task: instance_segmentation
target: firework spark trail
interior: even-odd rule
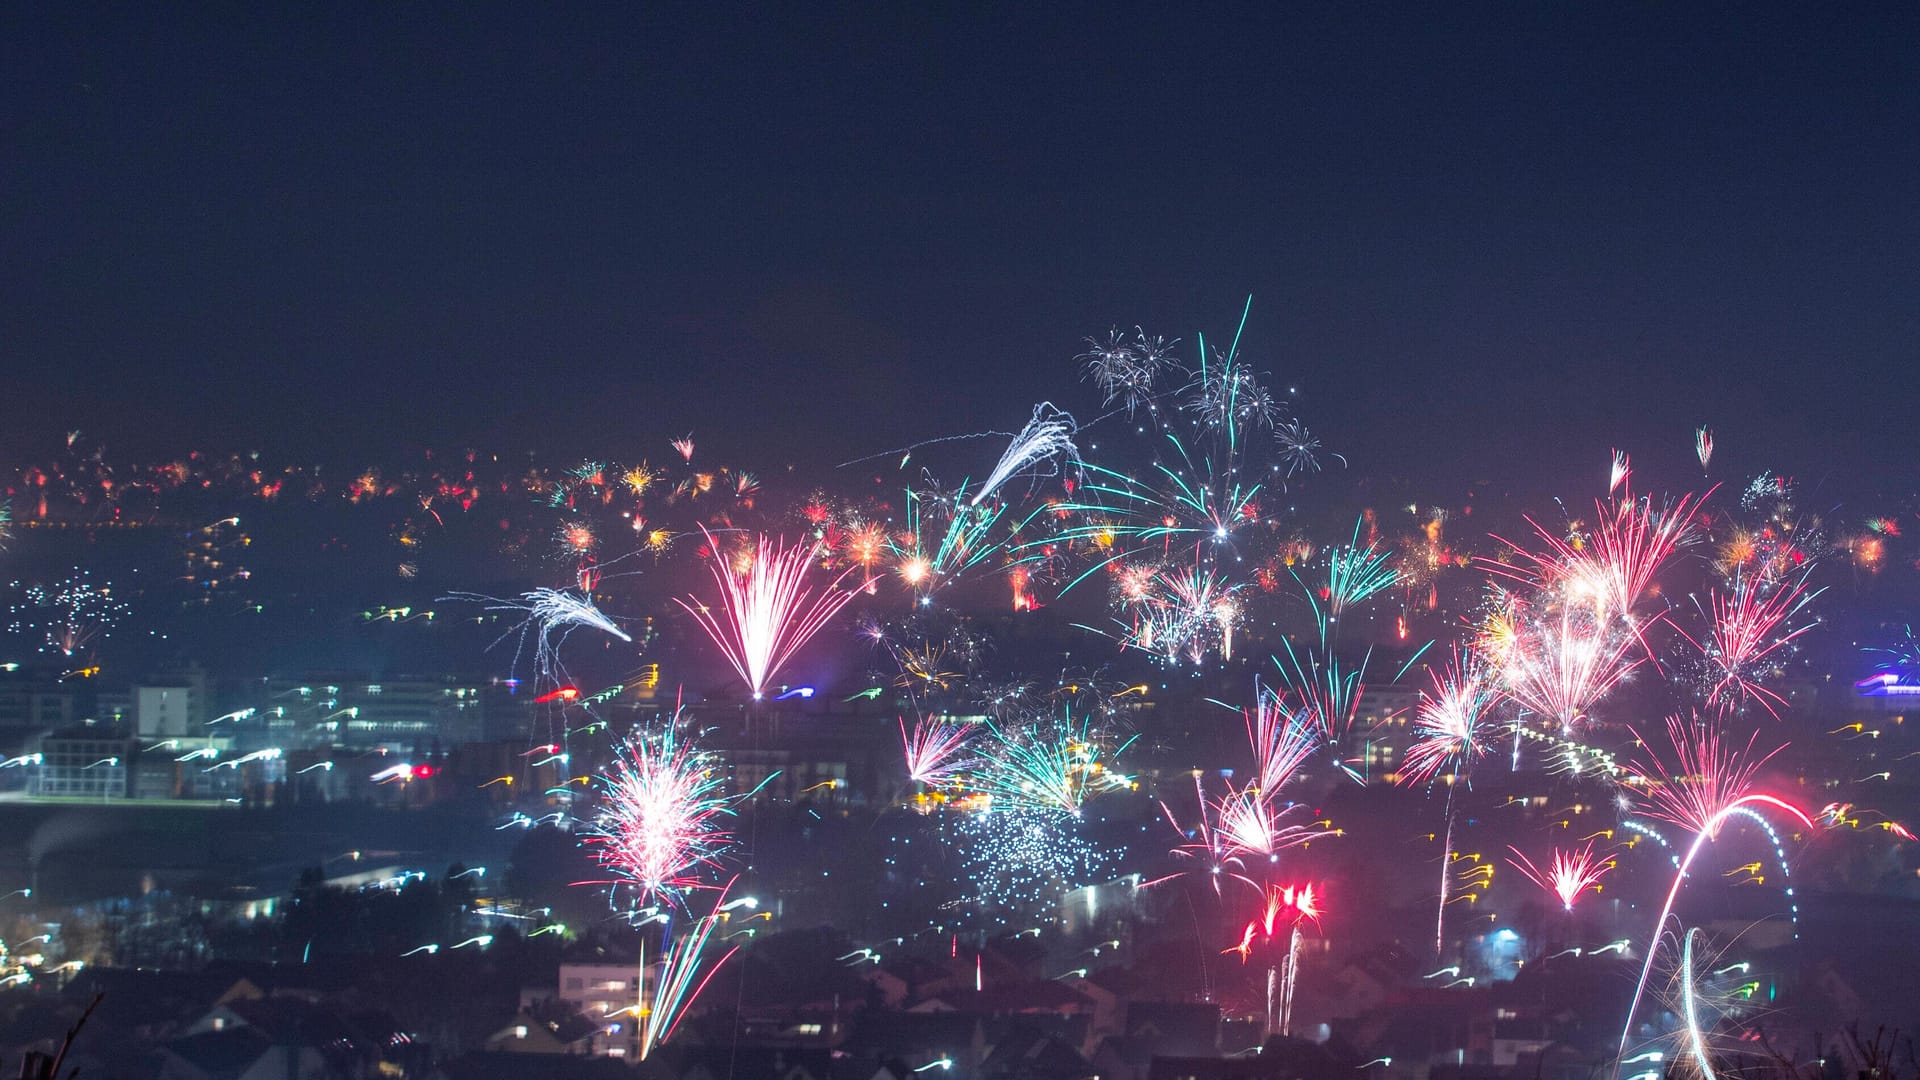
[[[1487,749],[1487,718],[1503,695],[1491,685],[1488,673],[1472,653],[1464,658],[1456,648],[1450,663],[1432,673],[1433,691],[1423,696],[1416,712],[1412,746],[1407,750],[1401,771],[1402,783],[1431,783],[1444,769],[1463,774]]]
[[[445,600],[483,603],[488,611],[521,613],[525,618],[495,641],[494,645],[516,634],[520,640],[515,659],[516,667],[529,636],[535,642],[536,672],[542,682],[557,686],[565,681],[565,670],[558,657],[559,647],[573,631],[583,627],[602,631],[627,643],[633,640],[594,605],[590,596],[569,590],[537,588],[510,600],[459,591],[448,595]]]
[[[1269,470],[1251,461],[1244,429],[1251,424],[1273,425],[1279,421],[1279,404],[1239,362],[1238,346],[1250,308],[1250,300],[1226,354],[1210,354],[1203,335],[1199,343],[1200,363],[1183,390],[1180,408],[1195,417],[1190,424],[1173,425],[1152,400],[1125,389],[1119,396],[1149,405],[1160,453],[1142,478],[1091,463],[1083,464],[1084,482],[1075,488],[1075,499],[1055,508],[1081,521],[1057,534],[1065,542],[1091,542],[1103,548],[1119,541],[1162,546],[1161,557],[1170,557],[1175,541],[1230,543],[1240,530],[1264,522],[1257,500],[1264,486],[1250,478]],[[1316,467],[1319,445],[1302,427],[1292,426],[1277,440],[1291,470]],[[1116,386],[1106,378],[1113,350],[1096,345],[1095,354],[1088,354],[1089,368],[1109,391]],[[1124,365],[1117,375],[1126,383],[1131,373]],[[1277,475],[1283,465],[1275,461],[1270,470]]]
[[[1688,638],[1701,652],[1715,677],[1706,701],[1711,706],[1738,699],[1756,701],[1777,719],[1786,699],[1757,682],[1769,658],[1815,626],[1815,621],[1792,625],[1795,619],[1824,589],[1808,592],[1805,578],[1787,588],[1764,589],[1743,575],[1737,575],[1731,590],[1726,594],[1711,589],[1705,608],[1712,626],[1704,642]]]
[[[941,719],[921,717],[909,734],[902,717],[899,721],[903,750],[909,778],[928,787],[944,786],[973,765],[970,760],[960,757],[959,753],[978,729],[974,725]]]
[[[776,538],[759,535],[752,561],[742,569],[731,566],[709,532],[707,542],[714,555],[708,567],[720,590],[722,607],[718,615],[696,597],[675,600],[701,624],[757,701],[762,698],[765,687],[791,657],[855,596],[839,585],[853,570],[849,566],[817,592],[807,586],[811,564],[821,549],[816,542],[786,547]]]
[[[1183,650],[1194,663],[1201,663],[1209,646],[1217,642],[1224,658],[1231,659],[1232,631],[1239,611],[1234,595],[1239,589],[1213,568],[1197,565],[1156,575],[1155,581],[1161,591],[1147,596],[1146,605],[1154,611],[1144,623],[1147,634],[1158,637],[1140,642],[1139,647],[1170,656]]]
[[[903,581],[924,595],[938,590],[1005,549],[1002,541],[992,534],[1005,509],[998,504],[980,508],[965,502],[964,488],[949,498],[937,498],[909,489],[906,493],[907,532],[902,543],[889,536],[885,544],[897,559],[897,572]],[[928,514],[928,505],[948,512]]]
[[[1563,734],[1570,733],[1587,712],[1641,663],[1626,656],[1634,636],[1612,631],[1576,608],[1564,607],[1556,614],[1531,618],[1522,613],[1513,638],[1503,647],[1502,686],[1504,693],[1523,707],[1557,721]]]
[[[1599,880],[1615,866],[1612,860],[1594,858],[1592,840],[1584,848],[1576,850],[1554,849],[1548,868],[1542,870],[1517,848],[1509,845],[1514,857],[1507,860],[1532,882],[1556,896],[1566,912],[1571,912],[1578,897],[1589,890],[1599,892]]]
[[[732,835],[720,826],[740,797],[727,795],[717,761],[677,737],[678,716],[653,734],[639,733],[627,740],[606,775],[599,782],[603,802],[584,840],[600,866],[614,875],[610,883],[633,887],[642,902],[656,898],[683,902],[687,892],[703,887],[700,871],[716,866],[718,857],[732,844]]]
[[[1443,768],[1463,777],[1476,759],[1487,751],[1485,720],[1502,695],[1490,685],[1484,668],[1471,655],[1464,661],[1457,648],[1449,664],[1432,673],[1433,695],[1424,695],[1416,713],[1415,742],[1407,751],[1401,771],[1402,783],[1432,783]],[[1449,783],[1444,817],[1445,826],[1436,918],[1436,957],[1444,951],[1444,922],[1452,885],[1455,786]]]
[[[1323,642],[1327,623],[1338,619],[1349,608],[1394,585],[1400,574],[1389,564],[1394,553],[1371,539],[1363,548],[1358,541],[1362,522],[1357,520],[1349,546],[1334,548],[1329,554],[1326,618],[1321,620]],[[1309,599],[1313,600],[1313,590],[1307,589]]]
[[[1301,700],[1326,740],[1337,745],[1341,742],[1353,723],[1362,691],[1361,679],[1371,654],[1371,648],[1357,668],[1345,668],[1334,653],[1321,654],[1309,648],[1304,661],[1284,637],[1281,642],[1288,662],[1282,665],[1278,656],[1273,658],[1284,686]]]
[[[1264,893],[1264,906],[1261,914],[1247,924],[1238,943],[1222,952],[1240,954],[1243,963],[1249,962],[1256,948],[1267,956],[1267,1006],[1264,1021],[1266,1037],[1288,1034],[1293,990],[1297,980],[1297,966],[1303,923],[1311,921],[1317,924],[1322,912],[1312,883],[1303,886],[1269,885]],[[1283,955],[1278,952],[1275,942],[1284,933],[1289,943]]]
[[[1752,790],[1760,769],[1784,748],[1785,743],[1760,756],[1753,751],[1759,733],[1753,733],[1743,748],[1723,742],[1720,726],[1697,717],[1691,721],[1678,715],[1667,718],[1667,736],[1676,760],[1670,769],[1657,760],[1632,767],[1633,776],[1645,786],[1648,816],[1663,820],[1695,833],[1710,831],[1708,824]],[[1651,740],[1641,738],[1643,744],[1652,746]]]
[[[1194,776],[1195,794],[1201,817],[1191,839],[1171,852],[1178,858],[1198,861],[1212,879],[1216,893],[1222,877],[1232,876],[1258,888],[1260,884],[1246,875],[1248,860],[1260,855],[1269,863],[1278,852],[1305,843],[1315,835],[1312,824],[1291,824],[1287,820],[1305,807],[1281,802],[1280,793],[1320,744],[1319,732],[1304,712],[1290,714],[1276,695],[1256,688],[1256,708],[1243,711],[1255,764],[1249,784],[1242,788],[1229,787],[1219,798],[1208,797],[1198,771]],[[1161,811],[1177,833],[1188,835],[1164,802]]]
[[[640,1059],[645,1060],[654,1048],[671,1037],[682,1019],[713,977],[738,950],[737,946],[729,949],[710,965],[706,965],[706,953],[715,928],[720,922],[719,912],[731,887],[730,882],[721,888],[715,900],[714,913],[696,920],[690,930],[672,943],[661,958],[652,999],[646,1008],[637,1009],[641,1032]],[[646,967],[643,955],[641,969]]]
[[[1668,719],[1669,736],[1675,751],[1676,765],[1670,769],[1657,760],[1635,769],[1637,779],[1647,788],[1648,815],[1693,831],[1694,837],[1685,854],[1676,864],[1676,871],[1651,935],[1645,962],[1628,1009],[1616,1056],[1623,1057],[1635,1014],[1651,974],[1660,941],[1680,891],[1696,858],[1732,816],[1754,816],[1765,806],[1787,814],[1812,832],[1815,824],[1801,809],[1777,797],[1751,791],[1759,769],[1785,745],[1757,758],[1752,754],[1754,735],[1743,750],[1734,750],[1723,744],[1716,726],[1701,723],[1689,724],[1678,716]]]
[[[1617,491],[1630,480],[1631,468],[1628,455],[1624,452],[1616,449],[1612,453],[1612,462],[1610,472],[1608,491],[1610,495]]]
[[[1708,427],[1702,426],[1696,430],[1695,439],[1696,454],[1704,473],[1708,469],[1714,450],[1713,434]]]
[[[1232,789],[1203,809],[1211,811],[1213,818],[1210,829],[1211,855],[1218,863],[1234,865],[1244,869],[1247,861],[1257,856],[1270,863],[1279,852],[1309,842],[1315,834],[1311,825],[1289,824],[1284,820],[1302,807],[1280,804],[1275,792],[1250,787],[1236,790]]]
[[[1903,681],[1920,676],[1920,638],[1910,626],[1902,626],[1903,639],[1891,646],[1881,647],[1867,647],[1864,651],[1871,655],[1885,657],[1875,667],[1876,674],[1889,675]]]
[[[1078,464],[1079,456],[1074,441],[1078,430],[1071,415],[1045,402],[1035,406],[1030,422],[1015,437],[981,487],[972,497],[968,505],[977,506],[993,495],[1011,477],[1051,461],[1054,476]]]
[[[1701,930],[1690,927],[1684,934],[1680,969],[1682,1012],[1688,1035],[1688,1047],[1703,1080],[1718,1080],[1707,1052],[1705,1033],[1700,1022],[1697,998],[1694,957],[1694,943]]]
[[[1648,500],[1618,503],[1612,512],[1597,504],[1597,521],[1588,551],[1570,552],[1569,568],[1576,577],[1598,585],[1608,611],[1629,619],[1636,605],[1646,595],[1658,571],[1681,548],[1694,539],[1693,518],[1709,493],[1697,500],[1691,493],[1657,511]]]
[[[1264,792],[1277,792],[1294,777],[1306,760],[1319,748],[1319,736],[1307,711],[1288,711],[1277,694],[1256,689],[1257,705],[1244,713],[1250,743],[1256,763],[1254,774],[1258,787]]]
[[[1015,733],[988,722],[993,738],[993,747],[985,752],[972,779],[979,790],[991,797],[996,808],[1053,811],[1077,817],[1085,801],[1095,795],[1130,786],[1132,780],[1109,769],[1107,760],[1124,750],[1126,744],[1107,755],[1102,738],[1090,728],[1086,712],[1077,721],[1064,712],[1057,720],[1039,722],[1029,730]]]

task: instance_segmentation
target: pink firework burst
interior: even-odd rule
[[[731,834],[720,826],[732,812],[733,799],[726,795],[724,781],[713,760],[676,737],[677,720],[653,735],[639,734],[627,741],[600,783],[602,803],[585,839],[600,866],[614,874],[609,883],[630,886],[644,899],[655,897],[678,898],[703,885],[699,871],[716,865],[717,857],[732,844]]]
[[[1622,619],[1650,657],[1652,653],[1644,639],[1645,627],[1634,619],[1634,608],[1648,595],[1658,572],[1678,549],[1691,542],[1696,534],[1693,523],[1705,498],[1689,495],[1656,509],[1649,500],[1623,500],[1614,504],[1595,503],[1596,523],[1588,537],[1575,539],[1558,535],[1527,518],[1546,549],[1537,553],[1503,539],[1515,558],[1490,561],[1489,570],[1554,595],[1562,604],[1586,608],[1602,626]]]
[[[1614,867],[1613,859],[1595,859],[1592,840],[1579,850],[1554,849],[1547,869],[1540,869],[1518,849],[1510,846],[1514,857],[1507,860],[1530,880],[1557,897],[1566,911],[1571,912],[1577,899],[1586,892],[1600,890],[1599,879]]]
[[[1462,772],[1484,752],[1488,715],[1503,695],[1491,685],[1484,667],[1470,655],[1465,660],[1457,650],[1449,664],[1433,673],[1433,693],[1423,696],[1416,714],[1415,743],[1408,749],[1401,772],[1403,783],[1429,783],[1444,770]]]
[[[901,718],[899,722],[904,755],[910,779],[929,787],[940,787],[950,782],[956,774],[967,767],[969,761],[959,757],[959,753],[975,732],[972,725],[947,720],[923,718],[918,720],[910,733]]]
[[[1796,622],[1803,611],[1823,590],[1807,591],[1805,579],[1789,587],[1767,589],[1744,575],[1737,577],[1729,593],[1711,592],[1706,607],[1712,626],[1704,641],[1687,638],[1701,651],[1714,681],[1708,693],[1708,705],[1731,704],[1735,699],[1756,701],[1777,719],[1786,700],[1757,681],[1785,647],[1815,626],[1815,622]]]
[[[1558,721],[1563,733],[1570,732],[1594,705],[1630,674],[1640,661],[1627,656],[1633,637],[1603,624],[1584,611],[1563,605],[1557,613],[1534,615],[1521,608],[1502,658],[1502,688],[1506,695],[1524,707]]]
[[[1255,775],[1258,788],[1263,791],[1277,791],[1293,778],[1300,768],[1319,746],[1320,734],[1309,710],[1289,711],[1277,694],[1261,693],[1255,708],[1244,713],[1250,742],[1256,762]]]
[[[811,543],[785,547],[777,538],[761,535],[744,567],[731,566],[709,533],[708,546],[715,554],[708,567],[720,589],[721,609],[717,612],[695,598],[676,600],[701,624],[757,700],[782,665],[854,597],[854,591],[839,588],[852,568],[848,567],[817,591],[807,583],[821,545]]]
[[[1783,744],[1764,754],[1755,754],[1756,731],[1742,747],[1723,741],[1721,727],[1696,716],[1690,720],[1676,715],[1667,719],[1668,737],[1675,758],[1671,765],[1654,758],[1632,767],[1631,773],[1644,787],[1648,815],[1710,838],[1729,808],[1740,804],[1750,796],[1761,766],[1785,748]]]

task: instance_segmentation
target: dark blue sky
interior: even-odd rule
[[[1040,398],[1095,412],[1070,363],[1082,336],[1118,323],[1178,337],[1227,332],[1250,293],[1249,355],[1300,393],[1305,419],[1360,469],[1461,480],[1517,473],[1583,493],[1611,444],[1684,477],[1693,425],[1712,423],[1730,464],[1802,471],[1862,467],[1911,450],[1920,256],[1920,18],[1912,7],[1330,6],[1302,17],[1263,4],[1196,15],[1152,7],[1034,5],[942,17],[903,4],[797,14],[415,4],[300,12],[17,4],[0,17],[0,325],[13,449],[77,426],[126,449],[251,445],[354,461],[413,442],[641,453],[684,431],[766,468],[775,457],[828,462],[934,435],[1017,425]]]

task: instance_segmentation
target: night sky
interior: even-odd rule
[[[0,450],[43,453],[70,427],[128,454],[252,446],[353,464],[420,444],[637,455],[685,432],[746,463],[823,465],[942,434],[1017,427],[1038,399],[1098,413],[1071,360],[1085,335],[1135,323],[1167,336],[1227,335],[1250,293],[1247,353],[1282,386],[1297,386],[1302,416],[1359,471],[1459,485],[1488,476],[1592,495],[1614,444],[1685,485],[1694,425],[1710,423],[1732,468],[1854,474],[1911,463],[1920,279],[1920,15],[1913,7],[1390,6],[1286,16],[1263,4],[1198,16],[1152,7],[1035,5],[947,17],[902,4],[798,14],[410,4],[299,12],[14,4],[0,22],[0,327],[8,414]]]

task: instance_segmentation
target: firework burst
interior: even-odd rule
[[[1784,697],[1760,684],[1759,679],[1777,668],[1794,641],[1817,625],[1815,621],[1798,621],[1802,613],[1824,589],[1808,591],[1806,580],[1767,590],[1741,574],[1727,593],[1712,589],[1704,609],[1712,629],[1702,642],[1688,638],[1700,651],[1709,671],[1708,705],[1730,705],[1738,701],[1755,701],[1778,719],[1778,709],[1787,705]]]
[[[471,593],[453,593],[444,599],[482,603],[490,611],[522,614],[524,618],[493,644],[518,636],[515,667],[529,640],[534,644],[537,676],[544,684],[557,686],[566,681],[565,669],[559,658],[559,649],[569,635],[581,628],[597,630],[629,643],[632,638],[595,606],[590,595],[578,591],[540,588],[521,594],[518,598],[502,599]]]
[[[695,597],[676,601],[701,624],[757,701],[761,698],[767,685],[791,657],[852,599],[854,592],[839,588],[850,567],[817,590],[809,586],[809,576],[820,549],[818,542],[785,547],[778,539],[761,534],[748,564],[738,568],[723,557],[711,534],[706,536],[714,555],[708,567],[720,591],[721,607],[718,613]]]
[[[1072,416],[1047,403],[1035,406],[1031,420],[1013,439],[986,480],[970,499],[969,504],[976,507],[993,495],[1012,477],[1023,474],[1057,476],[1079,464],[1079,456],[1074,441],[1078,430]]]
[[[1169,354],[1174,343],[1159,337],[1149,337],[1137,327],[1131,340],[1115,328],[1104,342],[1094,337],[1087,337],[1088,351],[1075,358],[1082,362],[1085,375],[1094,382],[1104,396],[1105,405],[1123,405],[1130,416],[1140,407],[1152,408],[1160,376],[1179,367]]]
[[[12,607],[12,632],[40,638],[40,651],[71,658],[111,635],[111,631],[130,610],[128,605],[115,599],[111,584],[95,586],[88,572],[77,572],[50,587],[27,586],[22,589],[23,602]]]
[[[959,754],[978,729],[975,725],[944,719],[923,717],[918,720],[910,733],[902,718],[899,722],[903,750],[909,779],[928,787],[937,788],[951,783],[957,775],[971,767],[972,762]]]
[[[1584,848],[1576,850],[1555,849],[1547,868],[1542,870],[1517,848],[1509,847],[1514,856],[1507,860],[1530,881],[1557,897],[1567,912],[1571,912],[1578,897],[1590,890],[1598,892],[1601,887],[1598,881],[1615,866],[1613,860],[1594,858],[1593,842],[1589,841]]]
[[[1423,695],[1415,716],[1414,744],[1408,749],[1401,772],[1403,783],[1431,783],[1443,770],[1462,774],[1486,751],[1490,713],[1502,696],[1491,684],[1487,672],[1471,653],[1464,659],[1457,650],[1449,664],[1432,673],[1432,693]]]
[[[728,795],[718,760],[677,737],[677,720],[653,733],[636,733],[620,747],[618,757],[599,783],[602,804],[584,841],[601,867],[613,874],[608,883],[631,887],[641,904],[657,898],[681,902],[691,890],[705,887],[700,872],[717,866],[718,857],[732,845],[732,837],[722,826],[737,799]]]

